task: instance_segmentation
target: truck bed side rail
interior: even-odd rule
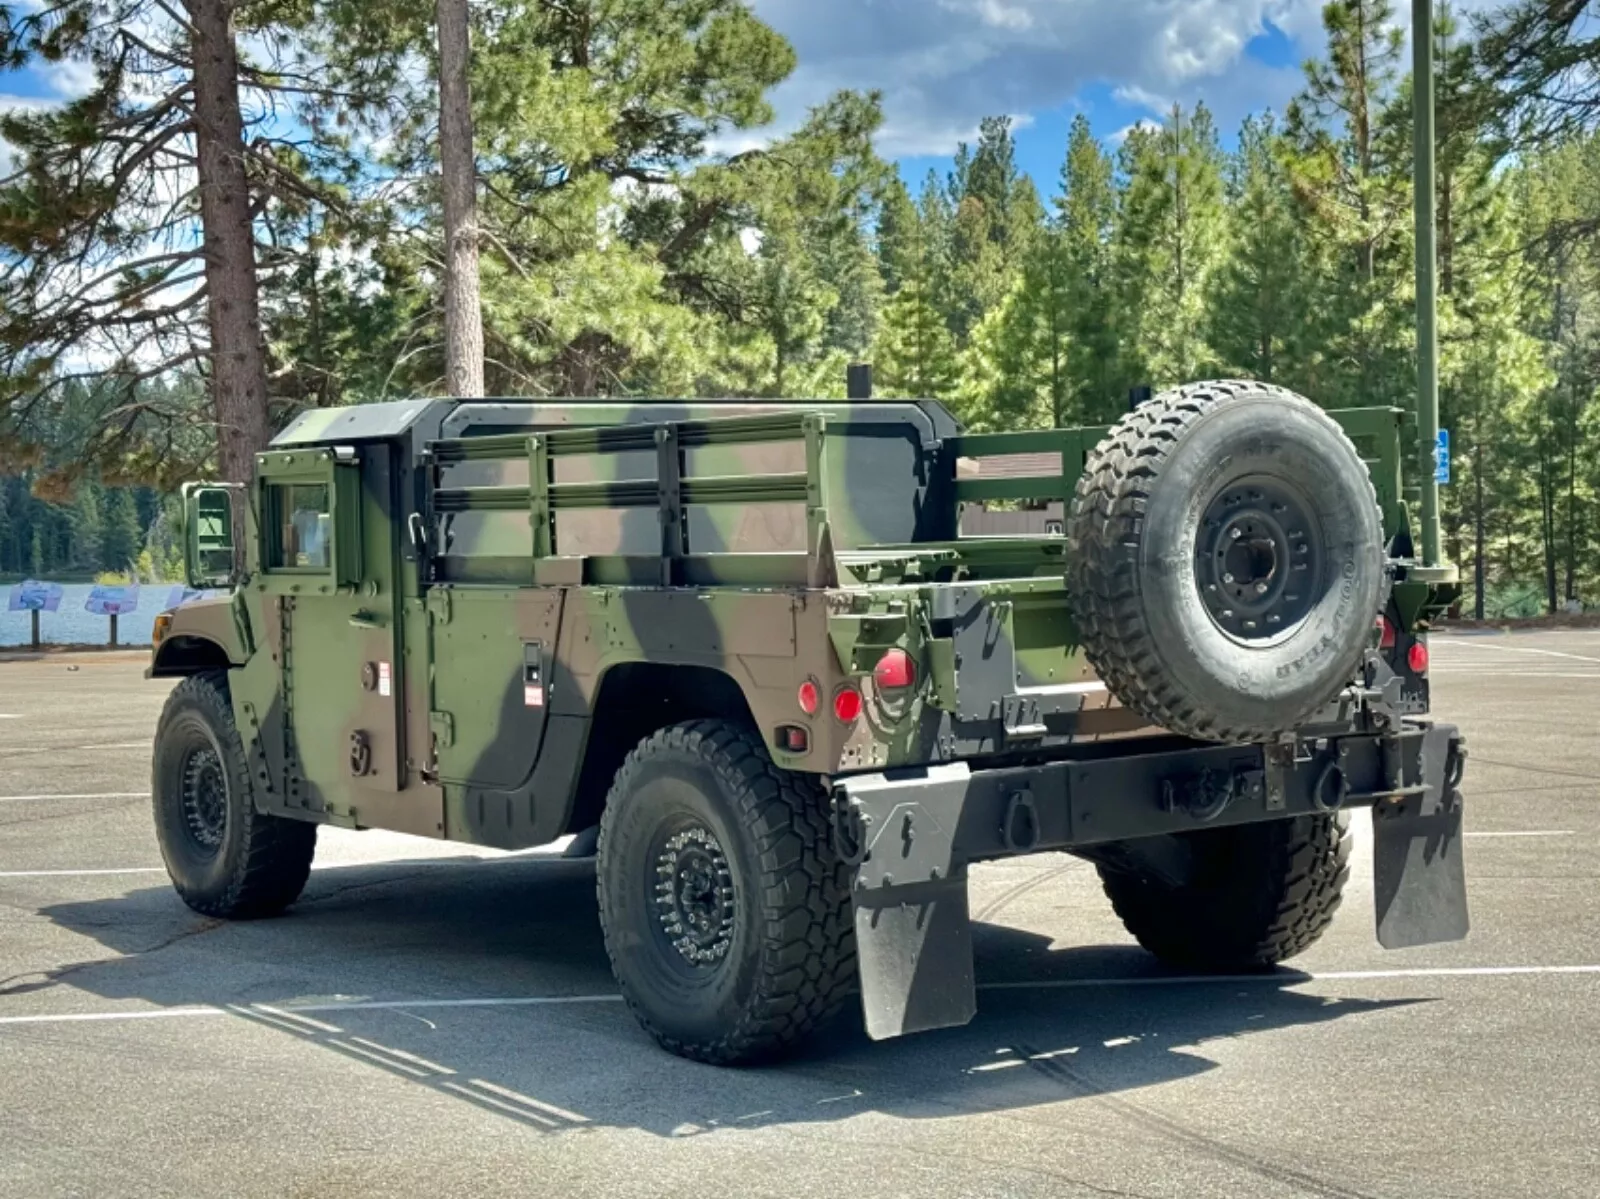
[[[1089,454],[1110,431],[1109,426],[972,434],[953,439],[954,493],[957,503],[1069,504]],[[1412,494],[1403,489],[1402,456],[1406,415],[1400,408],[1373,407],[1329,411],[1355,444],[1373,479],[1388,536],[1393,538],[1407,529],[1407,500]]]
[[[765,584],[827,585],[835,577],[827,525],[826,416],[820,412],[800,410],[735,417],[565,429],[434,441],[427,447],[435,469],[466,463],[525,462],[529,484],[431,488],[432,513],[436,518],[468,513],[527,512],[532,532],[524,551],[511,559],[510,575],[525,581],[678,585],[714,582]],[[696,553],[690,542],[689,507],[803,504],[807,515],[805,553]],[[563,555],[555,517],[563,511],[657,509],[661,533],[658,555]],[[803,442],[806,470],[756,474],[692,474],[687,456],[688,450],[784,442]],[[655,477],[557,481],[554,468],[557,459],[580,457],[614,458],[654,451]],[[464,577],[446,547],[442,572],[448,577]]]

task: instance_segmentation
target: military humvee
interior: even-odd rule
[[[1257,383],[1186,386],[1140,405],[1114,427],[970,435],[936,402],[412,401],[305,413],[274,440],[249,487],[186,489],[191,583],[232,589],[159,618],[150,675],[177,678],[154,743],[154,815],[165,862],[183,900],[213,917],[266,917],[291,905],[307,879],[319,824],[381,829],[513,850],[595,833],[600,920],[619,986],[641,1023],[669,1050],[714,1063],[750,1062],[787,1048],[857,989],[872,1037],[965,1023],[976,1010],[966,871],[977,861],[1063,850],[1094,862],[1116,911],[1147,949],[1184,971],[1265,969],[1306,949],[1328,926],[1348,876],[1350,809],[1373,811],[1378,939],[1391,948],[1465,935],[1458,731],[1428,720],[1427,622],[1441,595],[1412,552],[1397,409],[1325,413],[1303,398]],[[1064,534],[963,536],[964,505],[1066,501]],[[1035,475],[984,469],[1004,460],[1048,463]],[[231,531],[247,530],[236,569]]]

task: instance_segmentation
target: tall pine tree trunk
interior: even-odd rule
[[[447,390],[454,397],[476,397],[484,394],[484,348],[479,282],[479,246],[474,145],[469,85],[469,17],[467,0],[436,0],[439,53],[440,143],[445,242],[444,322]]]
[[[244,136],[238,89],[238,62],[230,4],[223,0],[184,0],[193,27],[194,81],[197,164],[210,338],[211,386],[222,476],[227,481],[248,482],[253,475],[254,455],[268,442],[267,377],[260,321],[253,233],[244,162]]]

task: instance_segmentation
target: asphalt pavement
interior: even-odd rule
[[[685,1062],[657,1050],[617,999],[600,941],[590,864],[545,853],[506,855],[384,834],[325,830],[304,898],[282,919],[229,925],[192,914],[169,889],[150,827],[148,742],[168,685],[144,681],[137,654],[0,660],[0,1196],[689,1196],[693,1197],[1108,1196],[1185,1199],[1305,1196],[1352,1198],[1600,1196],[1600,630],[1443,636],[1434,639],[1435,710],[1468,732],[1468,865],[1474,931],[1464,943],[1387,954],[1376,946],[1364,815],[1353,883],[1334,929],[1290,971],[1250,981],[1201,981],[1165,973],[1119,927],[1086,864],[1055,854],[977,868],[973,881],[980,1014],[967,1028],[872,1044],[851,1012],[799,1057],[779,1067],[731,1072]]]

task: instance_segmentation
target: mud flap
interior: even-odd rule
[[[1454,726],[1440,725],[1425,730],[1420,753],[1421,790],[1397,800],[1381,800],[1373,807],[1375,899],[1378,941],[1385,949],[1395,949],[1464,939],[1469,927],[1463,856],[1463,806],[1459,786],[1466,753]]]
[[[870,894],[860,893],[855,906],[855,927],[864,1018],[868,1035],[875,1040],[969,1023],[977,1010],[966,878],[964,874],[938,883],[883,888]]]
[[[834,835],[841,857],[857,867],[852,894],[861,996],[866,1029],[874,1040],[969,1023],[977,1008],[965,862],[956,855],[954,840],[970,776],[965,766],[930,768],[913,781],[868,775],[841,782],[834,794]]]

